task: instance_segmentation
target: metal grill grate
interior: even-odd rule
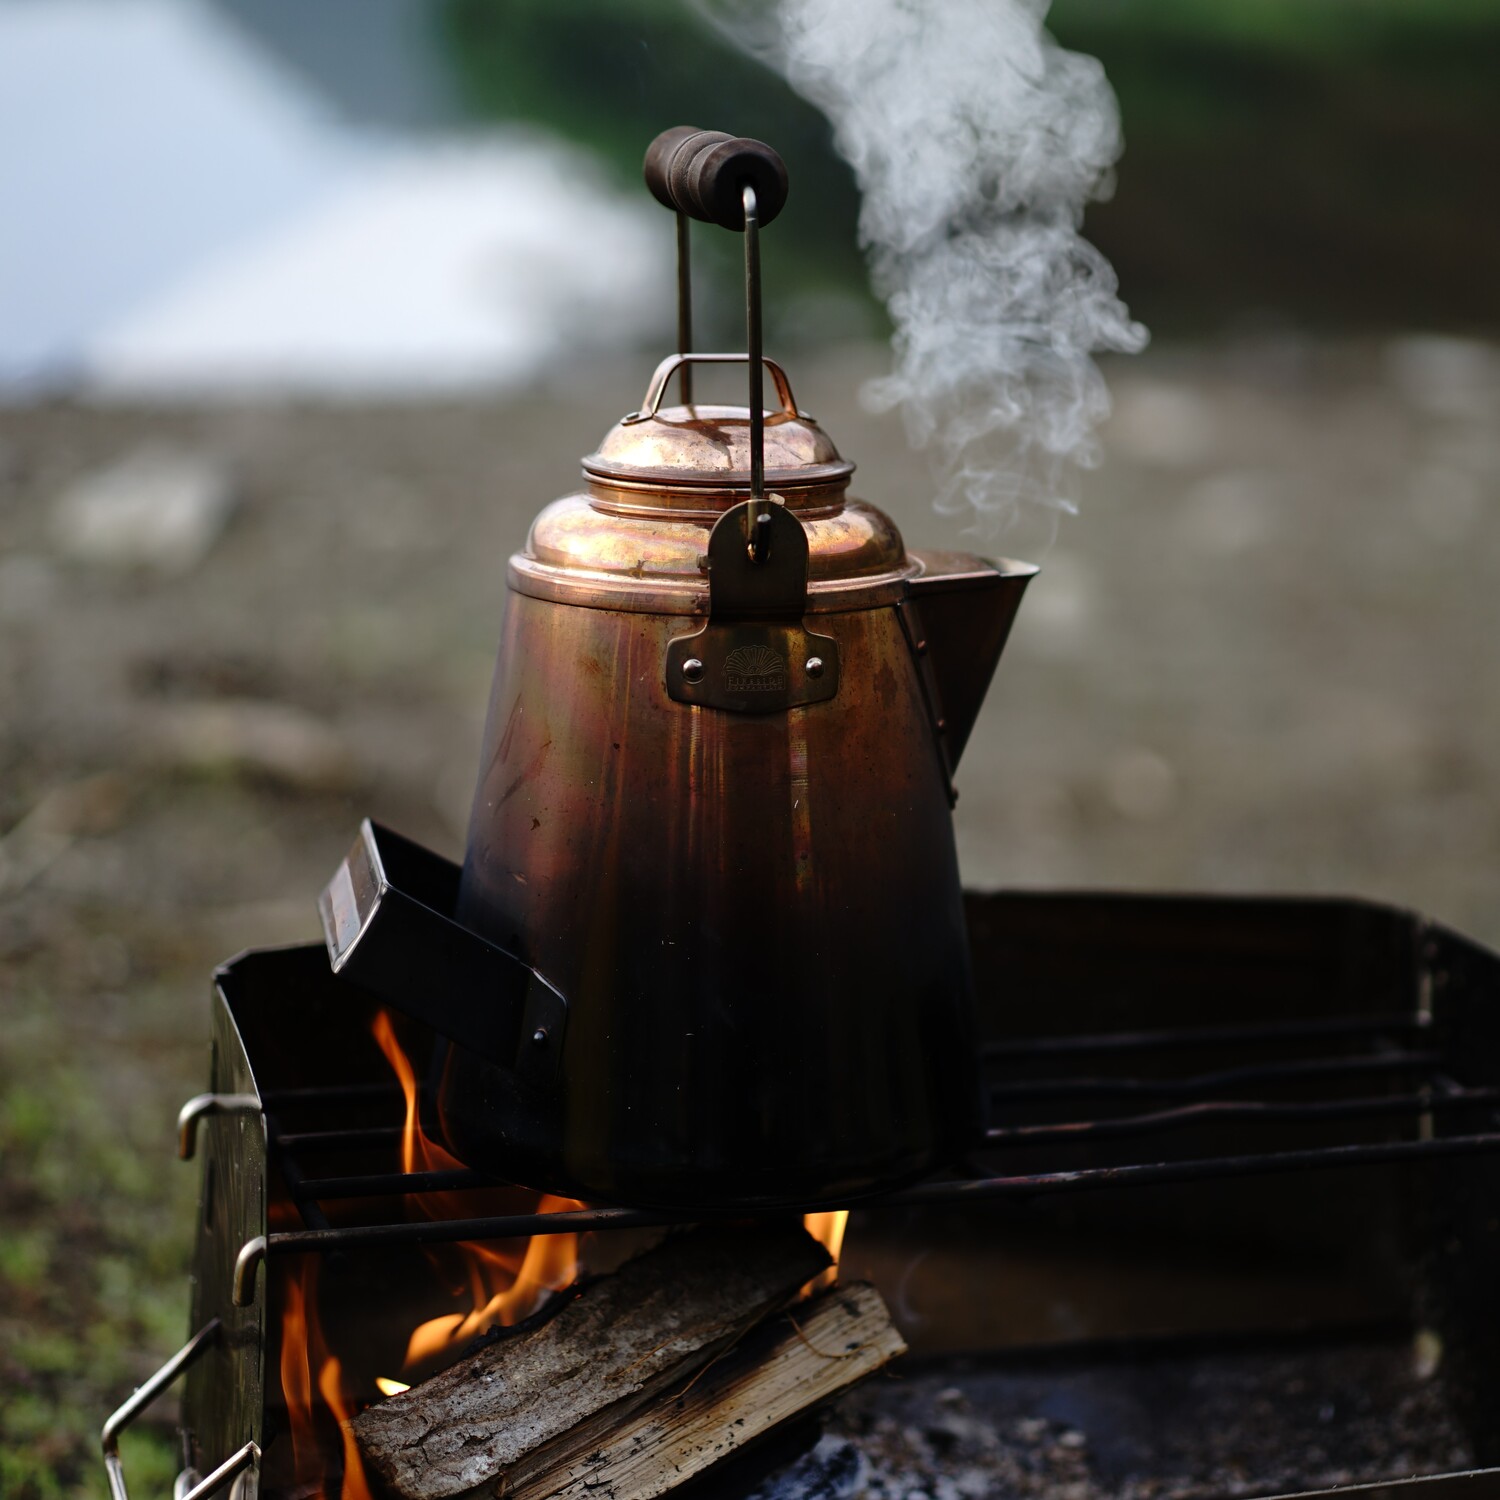
[[[1463,1086],[1444,1073],[1442,1054],[1423,1045],[1428,1025],[1421,1017],[1372,1015],[1274,1023],[1040,1037],[985,1048],[991,1123],[969,1160],[950,1174],[857,1203],[867,1212],[943,1204],[1028,1199],[1047,1194],[1450,1158],[1500,1150],[1500,1088]],[[304,1223],[302,1228],[270,1233],[263,1252],[274,1255],[669,1225],[701,1221],[714,1211],[672,1212],[620,1207],[468,1217],[406,1218],[403,1201],[411,1195],[491,1189],[505,1180],[465,1169],[412,1173],[389,1169],[400,1145],[402,1097],[395,1085],[272,1090],[264,1098],[272,1154]],[[1175,1156],[1170,1148],[1191,1130],[1229,1123],[1248,1131],[1277,1127],[1277,1145],[1222,1154]],[[390,1101],[393,1122],[365,1127],[316,1127],[316,1115],[334,1115],[355,1102]],[[1048,1148],[1088,1146],[1087,1165],[1042,1168],[1024,1159]],[[373,1164],[368,1171],[319,1176],[319,1157],[365,1151]],[[357,1200],[371,1204],[362,1222],[331,1225],[326,1204]],[[1259,1060],[1182,1072],[1183,1060],[1249,1052]],[[806,1212],[851,1206],[837,1200],[794,1205],[787,1211]],[[1335,1127],[1363,1126],[1360,1140],[1322,1138]],[[298,1129],[281,1128],[287,1115],[296,1116]],[[1434,1134],[1439,1119],[1455,1133]]]

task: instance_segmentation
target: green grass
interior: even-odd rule
[[[35,987],[7,973],[0,1021],[9,1035],[0,1072],[0,1495],[6,1500],[43,1500],[107,1494],[97,1435],[106,1415],[186,1338],[187,1250],[197,1178],[187,1166],[174,1171],[163,1066],[137,1068],[133,1059],[122,1060],[97,1033],[79,1043],[67,1033],[88,1001]],[[129,1436],[124,1451],[133,1488],[141,1495],[168,1493],[176,1467],[169,1431],[147,1427]],[[141,994],[127,997],[149,1013],[153,1000]]]

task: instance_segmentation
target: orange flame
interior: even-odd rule
[[[317,1449],[312,1404],[312,1382],[309,1355],[309,1328],[306,1310],[307,1297],[303,1279],[316,1277],[316,1262],[309,1257],[288,1280],[283,1318],[280,1369],[282,1390],[288,1410],[294,1471],[299,1475],[309,1468],[322,1468]]]
[[[383,1009],[376,1013],[371,1029],[373,1036],[398,1079],[405,1099],[405,1118],[403,1128],[401,1152],[402,1170],[408,1173],[456,1169],[464,1165],[439,1146],[428,1139],[421,1128],[418,1111],[418,1084],[414,1068],[399,1044],[388,1013]]]
[[[354,1414],[353,1404],[343,1390],[341,1363],[329,1353],[317,1311],[317,1278],[320,1261],[309,1256],[287,1277],[280,1368],[283,1393],[288,1407],[293,1469],[298,1478],[322,1477],[324,1466],[313,1399],[313,1369],[317,1368],[316,1388],[339,1427],[343,1451],[343,1477],[339,1500],[371,1500],[371,1493],[351,1428],[347,1424]]]
[[[323,1361],[318,1382],[319,1390],[331,1411],[339,1422],[343,1451],[344,1474],[340,1500],[372,1500],[354,1434],[349,1423],[354,1414],[351,1404],[343,1394],[340,1363],[336,1358],[328,1357]]]
[[[807,1290],[811,1292],[836,1283],[842,1244],[849,1216],[848,1209],[807,1214],[803,1217],[806,1230],[827,1249],[834,1263],[810,1284]]]
[[[471,1241],[455,1247],[471,1310],[442,1315],[417,1326],[410,1338],[403,1367],[407,1370],[450,1347],[480,1335],[493,1325],[509,1326],[529,1316],[550,1292],[564,1289],[578,1277],[578,1234],[532,1236],[522,1248]],[[374,1019],[371,1032],[401,1084],[406,1106],[402,1140],[402,1167],[407,1173],[453,1169],[463,1165],[424,1134],[419,1117],[419,1093],[415,1070],[401,1047],[387,1011],[381,1010]],[[449,1191],[415,1195],[409,1201],[429,1218],[467,1216],[461,1195]],[[543,1194],[533,1209],[543,1213],[584,1207],[578,1200]]]
[[[372,1500],[350,1421],[361,1404],[345,1388],[344,1364],[329,1349],[318,1312],[318,1257],[310,1256],[295,1263],[284,1282],[280,1377],[288,1412],[292,1467],[300,1485],[325,1479],[332,1464],[330,1417],[338,1424],[343,1456],[343,1481],[337,1500]],[[428,1254],[440,1271],[459,1270],[454,1295],[469,1303],[469,1310],[449,1313],[420,1324],[410,1335],[405,1369],[500,1324],[515,1324],[535,1310],[547,1293],[565,1288],[577,1278],[579,1235],[569,1233],[498,1244],[474,1242],[432,1249]],[[419,1090],[415,1070],[401,1047],[388,1013],[380,1011],[371,1031],[402,1086],[406,1106],[401,1145],[401,1168],[408,1173],[457,1169],[464,1165],[423,1133],[419,1117]],[[413,1195],[408,1201],[425,1217],[468,1217],[474,1210],[459,1191]],[[505,1190],[525,1199],[512,1205],[513,1211],[546,1212],[583,1207],[573,1199]],[[386,1395],[408,1387],[382,1376],[376,1386]]]
[[[520,1321],[537,1308],[547,1293],[570,1286],[577,1276],[577,1234],[561,1234],[531,1237],[519,1261],[480,1243],[467,1243],[461,1246],[468,1263],[471,1312],[443,1315],[418,1326],[411,1335],[403,1368],[408,1369],[446,1348],[475,1337],[497,1323],[506,1327]],[[545,1194],[537,1205],[537,1213],[582,1207],[577,1201]]]

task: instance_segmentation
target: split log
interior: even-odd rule
[[[797,1417],[822,1405],[906,1351],[877,1290],[865,1282],[828,1290],[809,1303],[767,1323],[709,1367],[679,1395],[642,1409],[586,1454],[528,1480],[506,1481],[498,1492],[508,1500],[653,1500],[695,1477]]]
[[[415,1388],[367,1409],[351,1423],[362,1454],[390,1490],[405,1500],[445,1500],[475,1492],[494,1494],[500,1481],[515,1485],[588,1453],[653,1397],[727,1349],[829,1264],[827,1252],[798,1225],[751,1229],[715,1228],[674,1236],[586,1289],[551,1320],[523,1334],[500,1340]]]

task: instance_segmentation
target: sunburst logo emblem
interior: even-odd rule
[[[787,686],[786,661],[779,653],[764,645],[735,647],[726,657],[724,667],[727,690],[735,693],[785,691]]]

